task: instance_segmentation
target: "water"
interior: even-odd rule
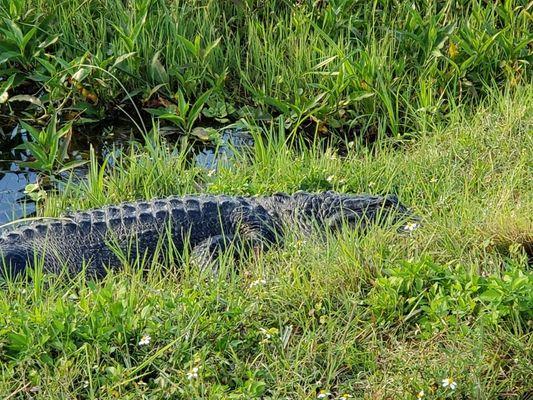
[[[216,146],[205,144],[201,146],[197,146],[194,153],[195,163],[199,166],[211,170],[216,170],[217,166],[222,165],[230,165],[237,150],[249,147],[253,144],[253,140],[251,136],[248,132],[238,129],[227,129],[222,132],[221,137],[221,142],[217,149]]]
[[[0,225],[22,218],[34,215],[36,208],[35,204],[24,192],[26,185],[36,183],[38,174],[25,168],[20,168],[16,161],[23,161],[28,158],[23,152],[11,149],[17,144],[6,142],[0,146]],[[220,142],[218,146],[208,143],[197,142],[193,147],[193,162],[197,165],[210,170],[215,170],[220,165],[230,165],[237,149],[250,146],[253,142],[251,136],[244,131],[237,129],[226,129],[221,134]],[[99,150],[99,154],[105,154],[110,151],[109,143],[93,143]],[[127,140],[121,140],[116,138],[114,142],[118,148],[127,146]],[[84,151],[87,143],[77,145],[75,150]],[[84,171],[80,170],[80,176]]]
[[[33,172],[20,168],[13,160],[18,158],[16,153],[12,152],[0,152],[0,225],[21,218],[32,215],[35,211],[35,204],[24,194],[24,190],[27,184],[36,182],[37,174]]]

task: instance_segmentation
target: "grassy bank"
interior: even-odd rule
[[[425,398],[523,398],[532,389],[531,344],[532,277],[528,265],[531,256],[533,200],[530,194],[533,100],[531,85],[504,95],[495,95],[471,114],[455,109],[448,124],[436,124],[436,129],[412,143],[383,142],[371,150],[354,142],[344,159],[333,150],[303,149],[297,151],[283,141],[284,132],[267,130],[257,136],[254,148],[230,167],[221,165],[216,175],[190,165],[185,151],[167,146],[156,135],[115,160],[111,170],[93,163],[88,181],[68,185],[57,195],[48,195],[43,214],[56,215],[67,208],[85,208],[125,200],[191,192],[257,194],[281,191],[336,189],[340,191],[384,193],[395,192],[423,218],[423,227],[406,236],[386,229],[374,229],[362,238],[348,231],[325,242],[292,238],[285,248],[244,263],[237,272],[230,260],[224,265],[228,273],[213,279],[187,266],[153,265],[145,278],[128,268],[97,283],[76,280],[65,285],[53,277],[36,277],[30,286],[13,285],[0,292],[0,395],[5,398],[202,398],[281,399],[321,398],[416,398],[423,390]],[[457,386],[443,386],[444,379],[452,379]]]
[[[242,117],[254,119],[282,115],[286,128],[323,132],[327,130],[349,136],[399,135],[425,131],[459,105],[469,106],[482,100],[492,88],[517,85],[531,80],[531,3],[519,0],[490,2],[459,0],[417,2],[380,0],[372,1],[260,1],[116,0],[1,0],[0,15],[4,23],[0,36],[0,74],[7,82],[8,92],[0,93],[4,118],[15,115],[44,122],[60,108],[64,120],[75,120],[77,124],[102,120],[127,100],[126,91],[140,107],[160,109],[186,133],[195,124],[234,121]],[[204,107],[202,115],[175,105],[180,103]]]

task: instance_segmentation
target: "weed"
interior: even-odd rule
[[[177,99],[177,105],[171,104],[165,109],[147,109],[151,114],[161,119],[169,121],[176,125],[183,133],[190,134],[192,131],[195,123],[201,116],[202,110],[209,98],[211,92],[207,92],[198,97],[194,104],[190,104],[186,99],[181,89],[176,95]]]
[[[204,6],[188,1],[137,0],[127,4],[117,0],[108,0],[104,3],[80,1],[64,2],[3,0],[0,14],[5,25],[0,32],[0,74],[8,76],[19,70],[18,83],[34,82],[49,60],[64,60],[67,65],[81,57],[114,74],[129,94],[158,94],[170,101],[176,92],[176,101],[188,104],[205,103],[204,94],[211,90],[219,93],[220,101],[238,109],[243,106],[260,108],[263,114],[282,115],[287,128],[296,131],[308,130],[354,137],[365,131],[372,135],[407,135],[433,128],[435,118],[444,119],[454,107],[475,105],[495,88],[514,87],[530,80],[529,55],[531,36],[530,5],[517,0],[503,2],[453,1],[416,3],[400,2],[290,2],[273,0],[261,5],[248,2],[207,2]],[[108,82],[97,74],[80,89],[96,95],[102,105],[113,103],[124,95],[117,81]],[[181,129],[192,130],[182,119],[194,121],[193,116],[172,117]],[[58,85],[42,85],[42,77],[36,81],[46,94]],[[86,107],[90,118],[95,118],[95,112]]]
[[[369,295],[368,301],[371,312],[379,323],[387,323],[408,328],[414,325],[419,326],[423,334],[430,336],[439,331],[461,327],[465,328],[477,317],[486,318],[492,323],[497,325],[502,319],[521,330],[532,317],[531,313],[533,298],[529,292],[533,284],[532,277],[515,266],[509,266],[502,276],[496,275],[482,277],[475,271],[470,271],[464,266],[458,265],[452,268],[425,259],[417,262],[402,262],[387,272],[385,277],[378,278]]]
[[[70,139],[72,124],[67,124],[58,130],[56,116],[54,115],[45,129],[39,130],[26,123],[21,120],[21,126],[25,129],[29,136],[27,141],[16,147],[28,151],[30,156],[35,160],[20,162],[21,166],[28,167],[51,175],[60,173],[77,167],[87,162],[83,160],[76,160],[65,162],[68,157],[68,148]]]

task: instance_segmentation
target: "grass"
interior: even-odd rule
[[[471,106],[490,94],[492,88],[531,82],[531,4],[521,0],[491,2],[464,0],[414,2],[385,0],[367,1],[338,0],[330,1],[255,1],[123,0],[1,0],[0,12],[6,27],[0,33],[0,76],[14,79],[0,87],[4,117],[19,116],[41,123],[59,109],[63,110],[63,119],[82,124],[98,122],[117,104],[122,104],[126,89],[140,106],[164,108],[182,118],[186,117],[173,106],[183,99],[192,104],[209,94],[202,102],[205,111],[196,124],[281,115],[286,128],[297,131],[332,132],[351,137],[361,135],[409,135],[434,128],[433,121],[443,118],[458,105]]]
[[[363,237],[347,231],[324,242],[293,237],[283,248],[237,266],[227,259],[218,278],[207,275],[185,265],[149,265],[147,274],[128,268],[95,283],[80,277],[68,282],[36,274],[31,285],[10,284],[0,292],[0,394],[5,398],[210,398],[313,399],[331,392],[331,398],[415,398],[423,389],[426,398],[527,398],[532,388],[532,278],[530,270],[533,203],[530,190],[533,98],[530,84],[501,94],[495,92],[472,113],[456,108],[446,124],[435,122],[435,129],[413,141],[383,140],[371,148],[357,142],[347,145],[347,155],[339,156],[334,147],[289,145],[282,123],[258,129],[252,150],[240,154],[231,166],[221,164],[215,175],[191,163],[186,146],[169,146],[155,133],[112,160],[112,169],[92,158],[88,181],[72,181],[55,194],[48,194],[41,211],[51,217],[69,208],[77,209],[134,199],[193,192],[258,194],[282,191],[334,189],[345,192],[395,193],[423,219],[423,226],[408,236],[386,229],[373,229]],[[454,390],[441,384],[448,377],[458,384]]]

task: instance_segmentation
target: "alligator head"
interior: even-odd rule
[[[406,221],[414,221],[418,220],[398,199],[396,195],[377,196],[363,195],[354,195],[326,192],[325,195],[330,194],[331,199],[325,199],[322,211],[322,217],[325,227],[334,230],[338,230],[343,226],[363,231],[369,226],[373,224],[380,225],[386,223],[393,225],[404,223],[398,230],[404,231]]]

